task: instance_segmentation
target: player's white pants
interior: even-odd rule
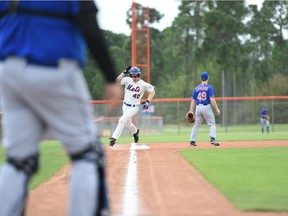
[[[70,190],[68,215],[73,216],[86,215],[93,216],[96,210],[97,206],[98,185],[99,183],[96,163],[92,163],[86,160],[78,160],[72,163],[72,168],[70,182]],[[25,191],[25,187],[27,184],[28,178],[26,174],[22,171],[18,171],[10,164],[6,163],[1,167],[0,174],[0,192],[1,196],[0,209],[0,216],[19,216],[21,211],[24,204],[23,202]]]
[[[14,58],[10,58],[3,63],[0,73],[1,101],[4,108],[3,122],[4,126],[4,147],[10,157],[21,159],[26,158],[31,155],[35,155],[38,151],[38,146],[47,130],[48,129],[52,136],[63,143],[65,148],[70,154],[74,154],[88,148],[91,142],[95,141],[95,127],[93,123],[93,110],[89,101],[91,98],[81,69],[76,65],[65,61],[57,68],[34,65],[28,65],[24,59]]]
[[[95,212],[97,205],[96,207],[98,197],[95,195],[98,195],[98,191],[99,187],[98,188],[99,181],[97,169],[96,167],[97,165],[88,161],[82,160],[79,160],[72,162],[72,167],[70,183],[70,188],[69,205],[68,216],[92,215],[91,213]],[[84,208],[79,208],[80,205]]]
[[[200,127],[204,120],[206,121],[210,128],[210,139],[212,138],[216,139],[216,128],[215,117],[211,106],[209,105],[203,106],[205,105],[198,105],[196,106],[195,117],[195,122],[191,132],[190,141],[196,141],[196,139],[199,127]]]
[[[269,127],[270,123],[268,119],[264,118],[260,118],[261,127],[262,131],[263,134],[264,130],[264,126],[266,125],[267,132],[269,132]]]
[[[24,159],[39,152],[39,144],[48,128],[53,136],[61,141],[64,145],[65,150],[70,154],[76,154],[88,148],[96,140],[95,129],[92,121],[93,111],[90,102],[89,104],[90,95],[81,70],[74,61],[62,61],[59,67],[47,67],[36,65],[28,65],[24,59],[14,58],[8,58],[2,65],[0,69],[1,104],[5,108],[3,117],[4,131],[5,136],[4,143],[5,152],[8,156],[18,160]],[[72,174],[70,186],[69,215],[94,216],[97,205],[98,176],[96,163],[80,160],[72,163]],[[1,170],[0,175],[0,216],[15,215],[13,214],[23,195],[27,178],[23,171],[17,171],[11,164],[5,164]]]
[[[112,136],[113,138],[118,139],[121,135],[124,128],[125,125],[133,135],[134,134],[137,132],[137,128],[135,126],[132,122],[132,117],[136,115],[137,114],[139,110],[139,106],[132,107],[126,106],[128,105],[123,104],[122,108],[123,112],[123,114],[120,118],[117,126]]]
[[[25,190],[27,183],[28,178],[26,174],[23,172],[16,170],[15,167],[10,164],[6,163],[5,163],[1,166],[0,173],[0,192],[1,196],[0,207],[0,216],[17,216],[21,214],[22,209],[23,205],[23,201],[25,194]]]

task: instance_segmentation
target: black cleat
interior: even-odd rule
[[[116,142],[116,139],[114,138],[110,138],[110,146],[114,146]]]
[[[138,143],[139,139],[139,135],[140,129],[137,129],[137,131],[134,135],[133,133],[134,141],[136,143]]]
[[[210,143],[215,146],[220,146],[220,142],[219,144],[215,139],[211,139]]]
[[[194,141],[190,141],[190,145],[192,146],[196,146],[196,142]]]

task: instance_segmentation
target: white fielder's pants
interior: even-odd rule
[[[262,131],[263,134],[264,130],[264,126],[266,125],[267,133],[269,131],[269,127],[270,123],[268,119],[262,118],[260,118],[261,127]]]
[[[139,109],[140,106],[131,107],[124,104],[123,103],[122,110],[123,110],[123,114],[120,118],[117,126],[112,136],[113,138],[118,139],[121,135],[124,128],[125,125],[133,135],[134,134],[137,132],[137,128],[135,126],[132,122],[132,117],[136,115],[138,113]]]
[[[204,120],[206,121],[210,128],[210,139],[214,138],[215,140],[216,138],[216,128],[215,117],[211,106],[209,105],[203,106],[205,105],[197,105],[196,107],[195,118],[195,122],[191,132],[190,141],[196,141],[196,139],[199,127],[200,127]]]

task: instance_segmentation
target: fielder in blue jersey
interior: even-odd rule
[[[0,216],[7,216],[24,215],[28,191],[28,184],[32,176],[37,172],[39,165],[39,144],[47,131],[62,143],[71,160],[71,170],[68,209],[68,215],[77,216],[107,215],[109,211],[107,187],[105,177],[105,168],[104,153],[100,142],[96,135],[93,120],[93,109],[90,103],[91,96],[83,76],[83,68],[86,62],[87,47],[97,62],[107,82],[106,89],[106,96],[116,102],[109,105],[111,109],[121,97],[121,89],[115,82],[117,76],[103,36],[96,19],[97,9],[93,0],[87,1],[74,0],[66,1],[29,1],[15,0],[13,1],[0,1],[0,80],[1,104],[3,109],[4,147],[7,158],[0,171]]]
[[[192,129],[190,139],[190,145],[192,146],[196,146],[196,139],[199,127],[200,127],[204,120],[206,121],[210,128],[210,143],[213,145],[217,146],[221,145],[216,141],[216,127],[215,118],[211,105],[213,106],[216,111],[216,115],[220,115],[220,111],[216,102],[213,88],[212,86],[208,84],[208,81],[209,77],[207,72],[203,72],[200,77],[202,82],[200,85],[196,86],[192,94],[190,109],[189,113],[190,112],[194,114],[194,110],[196,106],[195,115],[195,123]]]
[[[265,126],[266,126],[266,130],[268,134],[269,132],[269,128],[270,124],[269,120],[268,109],[266,105],[263,105],[263,107],[260,113],[260,117],[261,129],[263,135],[264,131]]]

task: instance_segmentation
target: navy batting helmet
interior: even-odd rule
[[[137,67],[132,67],[129,71],[130,76],[133,75],[138,75],[136,76],[140,77],[141,72],[139,68]]]

